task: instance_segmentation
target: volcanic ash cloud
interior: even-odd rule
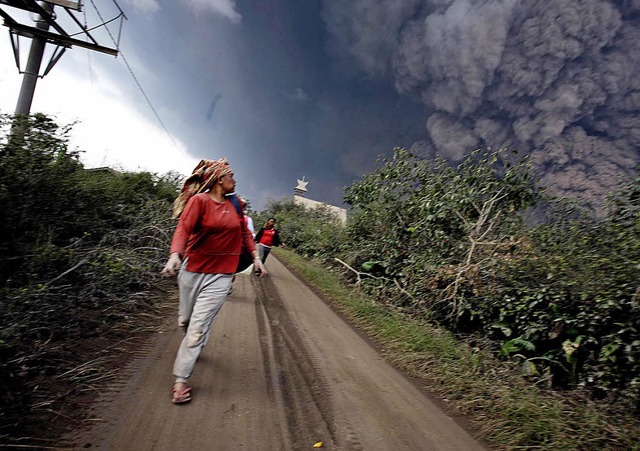
[[[611,2],[599,0],[439,0],[424,1],[388,0],[326,0],[323,12],[331,38],[329,48],[342,67],[354,67],[366,76],[387,80],[402,94],[418,99],[424,104],[428,119],[425,124],[425,139],[414,146],[427,156],[439,154],[454,162],[476,146],[508,147],[530,155],[545,184],[556,194],[579,198],[593,205],[600,204],[606,193],[615,187],[621,178],[633,173],[640,162],[640,7],[640,1]]]

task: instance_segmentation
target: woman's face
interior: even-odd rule
[[[235,191],[236,182],[234,178],[234,174],[232,173],[231,173],[223,175],[219,180],[219,181],[222,187],[224,194],[226,194],[231,193]]]
[[[266,224],[266,226],[270,228],[271,227],[275,226],[276,221],[272,219],[269,219]]]

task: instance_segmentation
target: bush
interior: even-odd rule
[[[531,178],[527,162],[510,163],[508,153],[477,151],[469,154],[458,167],[451,167],[442,157],[429,161],[418,158],[403,149],[395,149],[392,159],[383,161],[374,173],[366,175],[346,189],[345,201],[353,207],[352,219],[349,224],[349,235],[357,252],[353,252],[345,258],[353,267],[365,269],[375,276],[395,280],[403,289],[399,302],[423,305],[431,303],[431,312],[444,321],[451,317],[456,321],[468,319],[471,313],[467,309],[464,296],[465,284],[473,283],[478,275],[478,265],[483,266],[494,253],[508,251],[514,234],[518,232],[522,220],[516,213],[534,204],[538,195],[537,189]]]
[[[344,270],[345,276],[383,304],[438,323],[458,334],[488,339],[499,356],[521,360],[524,375],[560,388],[588,387],[594,397],[625,395],[624,400],[640,408],[640,288],[638,281],[640,254],[640,177],[636,177],[612,195],[608,210],[598,217],[565,200],[545,199],[531,176],[527,160],[510,161],[510,153],[479,151],[468,154],[460,165],[452,168],[444,159],[423,160],[402,149],[395,149],[392,158],[382,160],[379,167],[345,189],[345,201],[352,206],[346,231],[339,231],[322,217],[315,218],[299,206],[286,202],[270,205],[268,215],[281,215],[285,241],[299,253],[331,263]],[[533,211],[536,223],[527,225],[523,219]],[[344,267],[335,263],[336,257],[344,261]]]
[[[265,211],[259,214],[256,219],[256,232],[269,217],[275,217],[277,221],[276,227],[284,244],[292,248],[302,255],[309,257],[330,256],[340,252],[346,239],[345,228],[340,222],[336,221],[330,210],[321,208],[315,209],[308,209],[288,198],[287,200],[269,202]]]
[[[5,219],[0,225],[0,250],[5,257],[0,264],[0,272],[4,277],[0,286],[17,286],[52,277],[59,271],[61,262],[48,249],[72,249],[80,239],[87,246],[99,244],[105,235],[115,230],[125,230],[140,223],[140,212],[151,202],[161,201],[168,205],[175,198],[178,176],[174,174],[159,176],[149,173],[121,173],[107,169],[98,171],[84,169],[78,158],[79,152],[68,150],[68,134],[70,127],[60,127],[53,120],[41,115],[19,117],[13,132],[9,132],[12,117],[0,115],[0,129],[7,133],[0,143],[0,208],[5,214]],[[48,257],[43,259],[43,251]],[[16,129],[25,131],[19,134]]]
[[[640,259],[640,217],[638,213],[638,177],[614,194],[612,207],[606,217],[596,220],[570,210],[558,215],[532,230],[530,245],[513,260],[502,265],[498,291],[492,298],[494,320],[499,326],[486,321],[485,325],[513,336],[502,345],[504,354],[516,354],[548,364],[556,384],[562,386],[579,384],[591,388],[596,396],[604,396],[611,392],[630,391],[636,400],[640,399],[640,307],[637,277]]]
[[[102,378],[105,371],[100,365],[106,349],[97,349],[98,358],[89,365],[81,360],[90,348],[88,338],[109,335],[111,339],[125,338],[140,331],[140,325],[132,320],[154,312],[156,299],[150,292],[157,283],[175,224],[169,219],[173,200],[177,194],[178,175],[170,173],[164,176],[147,173],[121,173],[111,170],[86,170],[79,161],[77,152],[69,151],[67,139],[68,127],[60,127],[53,120],[41,115],[14,118],[5,115],[0,119],[0,189],[0,205],[5,219],[0,225],[0,303],[3,312],[0,323],[0,435],[18,433],[29,434],[25,422],[37,429],[39,422],[51,423],[52,412],[72,408],[66,404],[64,391],[79,381],[86,383]]]

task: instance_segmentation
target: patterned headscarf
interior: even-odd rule
[[[210,189],[216,181],[225,175],[233,172],[229,165],[227,158],[224,157],[217,160],[201,160],[193,171],[192,175],[188,177],[184,183],[181,193],[174,202],[172,219],[179,218],[188,201],[193,195],[204,192]]]

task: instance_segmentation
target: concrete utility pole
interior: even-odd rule
[[[45,76],[58,61],[66,49],[74,47],[84,48],[112,55],[117,57],[122,24],[126,17],[124,13],[115,0],[111,0],[113,4],[111,10],[116,14],[113,18],[104,21],[93,0],[91,1],[102,23],[96,26],[88,27],[80,21],[76,14],[82,12],[82,0],[0,0],[0,16],[4,21],[3,25],[9,27],[16,64],[23,78],[15,113],[17,115],[29,115],[37,81],[41,77]],[[21,36],[32,40],[28,58],[24,72],[20,69],[20,55],[19,40]],[[106,29],[116,48],[103,46],[92,36],[91,31],[99,28]],[[56,46],[44,74],[40,76],[40,69],[47,43]],[[35,26],[27,25],[18,20],[27,18],[25,14],[12,17],[12,9],[6,11],[5,6],[28,13],[30,17],[36,16]],[[69,13],[64,27],[57,22],[54,10],[54,4],[61,11]],[[120,23],[117,41],[112,35],[106,25],[118,19]],[[70,27],[78,32],[69,32],[64,29]],[[77,35],[83,35],[85,39],[79,39]],[[108,2],[102,1],[101,6]]]
[[[41,36],[33,36],[28,58],[16,107],[15,114],[25,115],[30,113],[33,98],[43,56],[47,40]],[[36,21],[36,28],[45,32],[49,30],[49,23],[40,16]],[[49,3],[42,2],[40,6],[50,15],[53,13],[54,5]]]

